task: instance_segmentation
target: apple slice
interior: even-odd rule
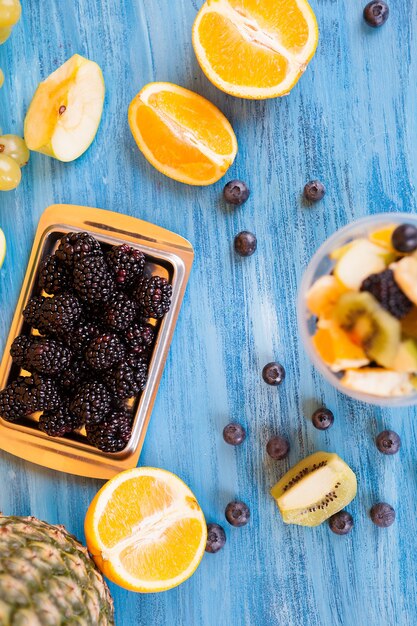
[[[380,397],[397,397],[411,394],[413,390],[409,374],[386,369],[385,368],[373,368],[351,369],[346,370],[344,377],[340,381],[342,385],[352,390]]]
[[[30,150],[37,151],[65,162],[73,161],[83,154],[91,144],[96,134],[102,115],[105,91],[104,79],[100,67],[95,63],[79,55],[75,54],[38,86],[25,119],[25,142]]]
[[[372,274],[381,272],[386,268],[388,260],[391,256],[389,252],[385,249],[372,243],[366,239],[357,239],[351,244],[337,262],[334,271],[334,275],[346,288],[354,290],[359,290],[364,279]]]

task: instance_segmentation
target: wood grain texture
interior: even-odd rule
[[[0,64],[8,75],[0,96],[0,125],[4,131],[21,133],[24,114],[37,83],[75,52],[89,56],[103,67],[107,89],[105,112],[96,140],[84,157],[72,164],[63,164],[33,153],[18,191],[0,194],[0,225],[6,233],[9,251],[0,275],[0,350],[4,344],[22,280],[38,218],[45,207],[58,202],[90,205],[135,215],[187,236],[195,246],[196,260],[140,462],[176,471],[196,492],[208,519],[222,522],[226,503],[237,496],[250,504],[252,523],[242,529],[227,528],[227,547],[215,556],[207,555],[197,573],[181,587],[161,595],[140,596],[113,587],[118,626],[356,626],[413,626],[417,623],[415,559],[417,544],[416,488],[417,410],[383,410],[353,402],[333,391],[312,368],[299,342],[295,316],[295,296],[301,274],[313,252],[335,229],[364,214],[397,210],[414,212],[417,175],[417,0],[390,0],[391,18],[382,29],[373,31],[362,22],[362,3],[337,0],[313,0],[321,31],[319,49],[307,72],[288,98],[263,102],[242,101],[226,96],[209,84],[198,67],[191,47],[191,26],[201,0],[78,0],[63,3],[52,0],[23,0],[23,17],[10,40],[0,48]],[[150,80],[168,80],[193,89],[212,100],[230,118],[239,139],[239,155],[229,175],[248,180],[253,194],[241,209],[228,210],[221,201],[222,181],[210,188],[192,189],[163,177],[140,156],[127,125],[127,105],[143,85]],[[355,517],[355,531],[345,539],[332,535],[326,525],[312,530],[283,526],[267,489],[298,458],[319,449],[338,452],[357,472],[360,491],[349,509]],[[0,453],[0,509],[7,514],[31,514],[63,524],[82,539],[84,513],[101,482],[57,474]],[[378,453],[372,440],[385,427],[393,427],[404,439],[401,454],[389,459]],[[397,510],[397,522],[390,529],[378,530],[367,517],[370,506],[377,500],[389,501]],[[271,433],[286,432],[292,444],[289,460],[279,463],[266,459],[265,444]],[[232,252],[233,236],[244,228],[258,235],[258,252],[249,259],[237,259]],[[329,189],[325,199],[314,208],[303,207],[300,196],[305,181],[319,176]],[[225,445],[220,434],[224,425],[233,418],[247,425],[249,438],[237,451]],[[286,366],[287,378],[280,389],[268,388],[259,377],[263,364],[276,358]],[[308,419],[314,408],[323,401],[335,411],[336,423],[326,434],[315,430]]]

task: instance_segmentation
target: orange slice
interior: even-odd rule
[[[125,471],[106,483],[93,500],[88,510],[85,521],[85,531],[88,548],[100,570],[112,581],[127,589],[144,593],[167,590],[180,584],[191,576],[199,564],[204,553],[207,539],[207,529],[204,516],[193,493],[177,476],[165,470],[143,467]]]
[[[369,236],[369,240],[373,243],[385,248],[391,252],[395,253],[396,252],[392,245],[391,241],[393,232],[397,226],[397,224],[391,224],[393,225],[386,226],[370,233]]]
[[[139,148],[150,163],[163,174],[178,181],[192,185],[209,185],[220,179],[226,172],[234,160],[237,153],[237,141],[232,127],[221,111],[210,102],[196,93],[170,83],[159,82],[146,85],[132,101],[129,108],[128,118],[132,133]]]
[[[332,371],[337,372],[345,370],[347,368],[358,368],[369,364],[369,360],[361,347],[353,343],[347,334],[332,320],[319,319],[318,328],[312,339],[313,344],[319,355]]]
[[[318,28],[316,18],[307,0],[207,0],[196,17],[193,27],[193,45],[199,64],[209,80],[222,90],[234,96],[251,99],[264,99],[286,95],[298,81],[314,54],[318,43]]]

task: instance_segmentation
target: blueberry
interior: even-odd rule
[[[304,195],[305,199],[311,202],[316,202],[321,200],[324,196],[326,192],[325,186],[318,180],[312,180],[307,183],[304,188]]]
[[[364,9],[363,14],[364,18],[368,25],[374,28],[380,27],[386,22],[389,16],[389,8],[387,4],[382,0],[373,0],[366,5]]]
[[[207,541],[205,551],[211,553],[215,553],[222,549],[226,542],[226,535],[224,530],[219,524],[215,523],[211,523],[207,525]]]
[[[229,203],[235,205],[240,205],[244,203],[248,200],[250,193],[249,189],[245,182],[238,180],[232,180],[227,183],[224,188],[223,193],[225,200]]]
[[[332,532],[339,535],[346,535],[352,530],[354,523],[352,516],[346,511],[341,511],[328,518],[329,526]]]
[[[244,428],[238,423],[229,423],[223,430],[223,437],[225,442],[231,445],[236,446],[242,444],[246,438],[246,432]]]
[[[282,460],[289,454],[290,446],[288,441],[285,437],[279,436],[273,436],[268,442],[266,448],[268,454],[272,459],[277,460]]]
[[[225,515],[227,520],[232,526],[239,527],[246,525],[248,523],[250,516],[250,511],[247,505],[240,501],[233,501],[228,504],[225,510]]]
[[[378,450],[382,453],[387,455],[391,455],[396,454],[399,450],[401,446],[401,440],[398,434],[393,431],[389,430],[385,430],[379,434],[376,438],[376,443]]]
[[[283,381],[285,377],[285,371],[284,367],[280,364],[276,362],[271,362],[264,366],[262,373],[263,380],[270,385],[276,386],[280,385]]]
[[[402,224],[395,229],[392,235],[392,244],[395,249],[396,250],[402,253],[407,253],[415,251],[417,248],[417,229],[414,225],[408,224]]]
[[[239,255],[244,257],[252,255],[256,250],[257,246],[257,240],[256,236],[252,233],[248,231],[242,231],[235,237],[234,242],[234,246],[235,252]]]
[[[396,515],[395,511],[392,506],[386,503],[378,503],[373,505],[370,511],[370,515],[372,520],[377,526],[382,527],[389,527],[394,523]]]
[[[332,412],[328,409],[321,407],[314,412],[311,419],[314,427],[320,430],[326,430],[332,426],[334,422],[334,416]]]

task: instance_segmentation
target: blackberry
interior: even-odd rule
[[[135,281],[142,276],[145,265],[145,255],[140,251],[126,244],[115,246],[107,253],[106,257],[107,263],[116,282],[120,287],[127,288],[132,286]]]
[[[113,368],[104,374],[103,379],[110,391],[119,399],[126,399],[134,396],[144,389],[147,379],[147,361],[143,358],[134,356],[130,356],[123,362]]]
[[[36,411],[41,411],[51,409],[55,409],[61,403],[57,385],[52,379],[36,373],[29,377],[20,377],[16,380],[20,383],[16,386],[15,391],[17,400],[25,409],[27,415]]]
[[[114,330],[119,331],[125,330],[133,321],[135,319],[137,312],[137,307],[136,303],[128,298],[123,292],[118,293],[108,302],[104,305],[103,321],[106,326]]]
[[[86,382],[79,387],[70,403],[70,412],[76,417],[88,424],[96,423],[103,419],[110,410],[112,398],[110,393],[104,385],[98,382]]]
[[[52,339],[44,338],[32,338],[18,337],[13,343],[11,349],[11,355],[15,361],[14,353],[17,354],[17,363],[30,372],[34,371],[49,375],[54,375],[62,371],[69,366],[71,355],[69,349],[59,342]]]
[[[112,333],[109,333],[100,335],[89,343],[85,352],[85,360],[90,367],[97,370],[105,370],[120,362],[124,355],[125,349],[118,336]]]
[[[142,308],[144,317],[158,319],[163,318],[165,314],[169,311],[171,303],[172,287],[165,278],[157,276],[149,278],[144,277],[138,282],[133,292],[133,297]]]
[[[13,342],[10,350],[10,354],[15,364],[21,367],[25,361],[26,355],[27,350],[31,342],[30,338],[22,335],[17,337]]]
[[[39,420],[39,429],[52,437],[61,437],[68,433],[78,429],[82,426],[82,420],[81,420],[70,413],[69,408],[69,401],[67,400],[54,410],[44,411]]]
[[[82,313],[82,308],[80,303],[74,294],[67,292],[51,298],[45,298],[41,306],[40,313],[38,317],[37,328],[42,334],[50,334],[54,335],[65,336],[70,333],[79,320]]]
[[[72,395],[81,384],[90,380],[93,374],[81,356],[72,359],[70,366],[64,370],[57,380],[58,385],[60,386],[65,394]]]
[[[103,256],[93,255],[81,258],[75,265],[73,275],[74,287],[81,299],[88,304],[94,304],[108,301],[114,290],[115,284]]]
[[[75,327],[68,338],[68,343],[70,347],[74,352],[79,353],[83,353],[89,343],[94,339],[99,336],[101,332],[98,326],[94,322],[84,321]]]
[[[13,422],[33,412],[34,409],[30,406],[25,407],[21,401],[22,395],[22,388],[25,384],[25,377],[19,377],[4,389],[0,393],[0,417],[8,421]]]
[[[47,299],[42,296],[33,296],[29,301],[27,305],[23,311],[23,316],[25,320],[31,327],[36,328],[38,327],[42,309],[43,302]]]
[[[43,261],[40,267],[39,274],[39,279],[38,283],[40,288],[50,295],[55,295],[68,290],[71,286],[71,280],[69,272],[66,266],[54,255],[48,255]]]
[[[146,354],[153,344],[155,337],[155,331],[151,324],[134,322],[132,325],[127,328],[123,334],[123,338],[129,350],[136,354]]]
[[[63,263],[70,268],[73,267],[76,262],[85,257],[91,255],[102,255],[102,251],[99,242],[86,232],[71,232],[61,238],[60,243],[56,252],[56,257]]]
[[[366,291],[371,293],[381,305],[386,310],[398,319],[402,319],[411,311],[413,304],[402,291],[395,281],[393,271],[388,269],[380,273],[368,276],[363,282],[361,286],[361,291]]]
[[[121,410],[112,412],[103,420],[95,424],[87,423],[86,427],[87,439],[92,445],[105,452],[117,452],[123,450],[126,446],[130,439],[132,430],[132,416],[126,410],[122,409]]]

